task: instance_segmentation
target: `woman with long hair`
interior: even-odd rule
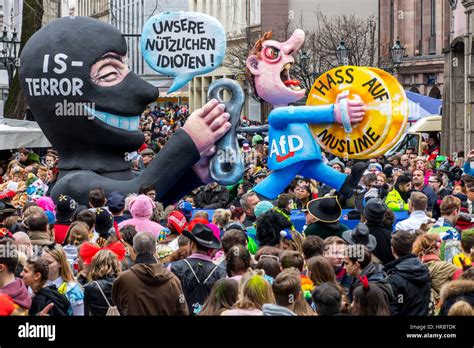
[[[89,277],[90,282],[84,286],[84,299],[85,315],[94,316],[105,316],[109,308],[113,306],[112,295],[112,285],[121,270],[120,263],[116,255],[110,250],[105,249],[99,251],[92,259],[90,266]]]
[[[47,286],[51,285],[55,285],[59,293],[65,295],[71,304],[73,312],[73,315],[78,316],[84,315],[84,294],[82,288],[76,280],[74,276],[69,263],[68,263],[66,255],[61,245],[54,243],[44,247],[41,258],[48,264],[49,272]]]
[[[262,272],[258,272],[250,270],[242,277],[239,292],[239,299],[232,308],[233,309],[223,311],[220,315],[263,315],[262,308],[263,304],[270,303],[275,303],[273,292],[271,286],[264,277]]]
[[[236,280],[228,278],[223,278],[215,282],[212,288],[209,296],[198,315],[201,316],[217,316],[221,315],[223,311],[231,309],[238,299],[238,283]]]
[[[49,269],[48,264],[43,259],[36,257],[33,258],[29,258],[24,266],[21,276],[25,284],[30,287],[34,295],[32,301],[28,314],[31,316],[36,315],[40,312],[46,309],[47,306],[53,303],[53,305],[49,311],[48,314],[52,316],[66,316],[72,314],[71,304],[65,296],[59,293],[55,286],[45,286],[48,279]]]
[[[369,283],[366,277],[364,281],[361,278],[362,285],[358,286],[354,291],[354,298],[351,309],[351,314],[355,316],[386,316],[390,315],[388,299],[383,290],[382,290],[375,284],[369,284]]]

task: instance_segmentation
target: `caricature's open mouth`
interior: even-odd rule
[[[91,117],[96,118],[105,123],[113,127],[129,131],[137,131],[139,128],[140,116],[134,116],[130,117],[124,116],[120,116],[101,111],[96,110],[91,108],[87,108],[87,111],[90,113]]]
[[[300,86],[300,81],[299,81],[295,79],[291,79],[290,73],[290,69],[292,68],[293,63],[286,63],[282,68],[280,75],[281,80],[283,83],[289,90],[294,91],[298,91],[302,90]]]

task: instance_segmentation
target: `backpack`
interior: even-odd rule
[[[106,311],[106,316],[120,316],[120,313],[117,307],[118,306],[111,306],[111,305],[108,300],[100,286],[98,282],[96,281],[94,281],[102,295],[107,304],[108,308],[107,313]]]
[[[187,264],[198,284],[191,290],[187,294],[186,299],[188,303],[189,311],[191,315],[197,315],[200,311],[205,301],[209,295],[210,291],[207,283],[219,266],[220,265],[215,265],[206,278],[202,281],[198,278],[192,266],[187,259],[182,260]]]

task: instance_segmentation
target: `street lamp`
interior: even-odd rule
[[[299,58],[300,60],[301,70],[302,68],[303,72],[307,73],[308,64],[310,59],[310,58],[306,51],[302,51],[302,53]]]
[[[398,36],[395,45],[390,49],[391,53],[391,58],[394,65],[394,71],[395,75],[397,74],[397,70],[398,66],[402,63],[404,55],[406,49],[403,47],[401,45],[399,37]]]
[[[336,49],[336,54],[337,60],[339,65],[348,65],[349,63],[349,56],[350,50],[348,47],[347,48],[343,39],[342,38],[339,44]]]
[[[8,32],[5,26],[0,41],[1,46],[0,47],[0,60],[4,67],[7,71],[8,75],[8,84],[10,89],[13,80],[14,72],[19,65],[19,61],[17,56],[19,51],[20,41],[18,38],[18,34],[15,27],[13,31],[10,39],[8,36]]]

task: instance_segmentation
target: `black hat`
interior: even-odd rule
[[[125,197],[122,193],[117,191],[112,191],[109,195],[107,199],[107,205],[112,213],[119,213],[124,209],[125,203]]]
[[[56,219],[59,223],[60,222],[70,221],[73,217],[77,211],[78,205],[76,201],[69,196],[67,195],[61,194],[61,196],[60,194],[56,203]]]
[[[406,184],[410,182],[411,182],[412,178],[410,174],[408,173],[403,173],[397,178],[396,183],[397,186],[400,185]]]
[[[373,251],[377,244],[376,238],[372,235],[370,235],[368,227],[365,224],[359,223],[354,230],[349,230],[342,233],[342,238],[350,244],[358,244],[365,245],[369,251]]]
[[[187,230],[183,230],[183,235],[189,238],[189,239],[202,246],[211,249],[217,249],[221,248],[221,242],[215,237],[211,228],[203,224],[197,223],[193,228],[191,233]]]
[[[112,216],[109,211],[103,208],[97,208],[95,212],[96,215],[95,230],[99,235],[103,235],[108,234],[108,233],[113,226],[114,221]]]
[[[12,206],[9,204],[4,202],[0,202],[0,219],[2,220],[16,213],[16,209]]]
[[[364,215],[367,222],[372,223],[380,223],[383,221],[386,210],[387,210],[387,206],[385,204],[381,199],[377,198],[371,198],[366,204],[364,210]]]
[[[322,197],[311,201],[307,204],[307,208],[312,215],[317,219],[323,222],[331,223],[335,222],[339,220],[342,214],[342,209],[340,205],[336,196],[330,196],[328,197]]]

